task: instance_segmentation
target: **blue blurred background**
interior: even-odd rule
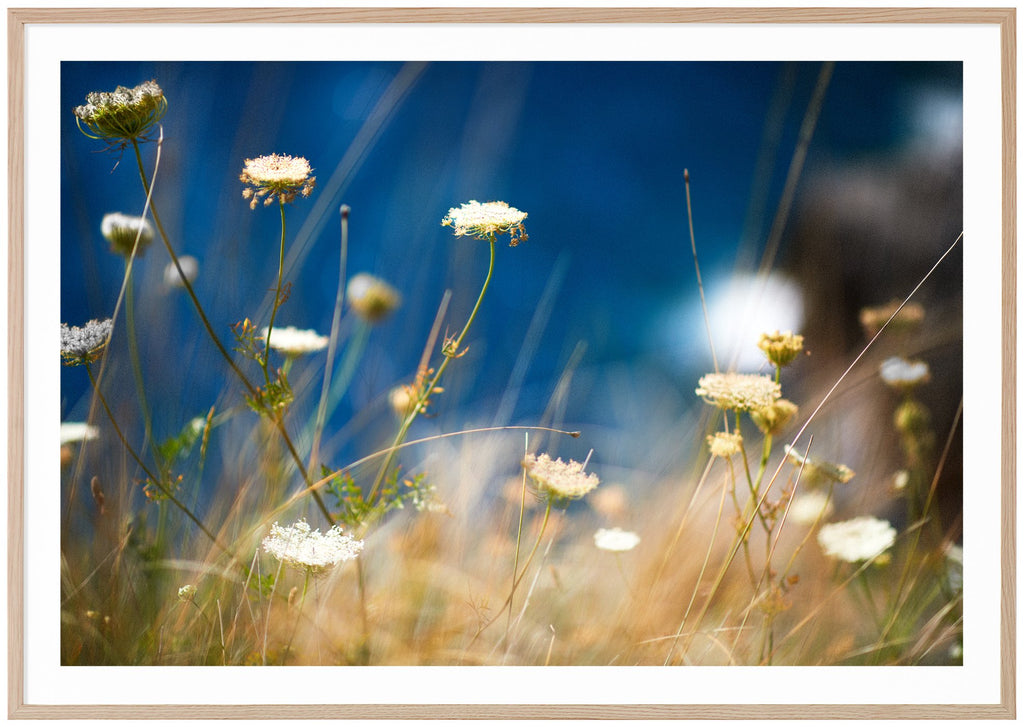
[[[723,338],[756,312],[767,315],[760,327],[801,328],[820,355],[842,356],[859,346],[856,309],[905,294],[960,231],[962,66],[958,63],[837,63],[825,93],[772,269],[788,275],[740,314],[717,305],[734,273],[753,271],[762,257],[822,65],[815,63],[514,62],[363,63],[64,62],[62,66],[61,313],[72,326],[111,315],[125,269],[99,232],[106,212],[140,213],[145,199],[130,149],[122,156],[78,132],[71,111],[89,92],[156,79],[169,101],[154,200],[178,253],[200,260],[196,290],[224,343],[232,344],[230,325],[246,317],[264,326],[276,273],[279,220],[276,207],[249,209],[238,178],[245,159],[273,152],[307,157],[316,171],[317,190],[287,208],[290,296],[277,322],[329,333],[339,267],[339,205],[351,206],[348,273],[371,272],[391,282],[403,294],[403,308],[372,331],[351,388],[327,426],[328,433],[359,427],[378,445],[395,427],[383,400],[389,387],[412,378],[444,290],[454,291],[445,324],[455,332],[467,318],[486,272],[487,244],[453,235],[439,223],[449,208],[470,200],[503,200],[527,213],[528,241],[516,248],[499,247],[492,287],[468,340],[469,354],[453,363],[430,425],[444,430],[496,423],[535,423],[548,406],[570,361],[579,368],[554,423],[583,428],[590,441],[567,453],[580,459],[594,445],[596,460],[629,467],[647,455],[635,446],[650,428],[701,406],[692,394],[697,377],[711,367],[688,236],[683,169],[691,174],[695,237],[716,330]],[[159,439],[175,434],[191,417],[241,401],[237,386],[226,393],[227,368],[205,336],[186,296],[162,283],[167,254],[157,241],[137,264],[139,334]],[[63,419],[85,419],[89,382],[81,369],[64,369],[61,382]],[[318,396],[321,355],[298,362],[293,379]],[[112,360],[113,391],[130,414],[131,370]],[[358,456],[365,444],[342,437],[335,442],[337,457]],[[959,296],[956,262],[934,296]],[[152,170],[156,144],[143,145],[145,164]],[[822,288],[837,299],[822,303]]]

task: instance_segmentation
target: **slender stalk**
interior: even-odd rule
[[[265,349],[262,366],[265,382],[270,387],[269,364],[271,337],[277,312],[280,306],[283,277],[284,255],[286,232],[285,202],[283,198],[279,196],[279,203],[281,222],[281,231],[279,249],[279,261],[276,290],[265,342]]]
[[[506,625],[506,640],[511,624],[512,610],[512,597],[514,596],[522,536],[525,511],[526,489],[526,473],[524,469],[522,477],[521,498],[514,558],[512,586],[509,602],[508,617]],[[527,436],[527,451],[528,449],[528,434]]]
[[[493,274],[495,255],[495,234],[491,233],[489,239],[490,254],[488,272],[479,295],[470,315],[462,331],[454,341],[444,345],[444,359],[427,385],[421,392],[413,410],[405,419],[398,432],[387,456],[378,473],[366,501],[372,503],[393,461],[395,450],[403,441],[408,431],[424,404],[433,392],[450,361],[459,355],[459,350],[464,339],[474,321],[490,283]]]
[[[152,435],[152,419],[144,384],[143,375],[139,354],[134,312],[134,280],[131,274],[131,263],[126,259],[126,274],[125,309],[128,346],[132,370],[144,426],[145,440],[144,446],[149,446],[159,469],[161,467],[161,460]]]

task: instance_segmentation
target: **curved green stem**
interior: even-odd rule
[[[495,258],[495,236],[492,232],[489,238],[490,248],[490,254],[488,272],[475,305],[464,327],[458,337],[451,343],[445,343],[443,349],[445,357],[428,384],[423,388],[411,413],[405,418],[395,439],[388,455],[379,471],[367,498],[367,502],[372,503],[394,459],[394,451],[404,440],[412,424],[437,385],[440,379],[451,360],[459,355],[459,349],[477,314],[492,277]]]

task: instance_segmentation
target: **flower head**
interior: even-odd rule
[[[90,363],[96,360],[101,356],[109,338],[113,327],[113,322],[110,318],[102,320],[92,319],[82,327],[69,326],[61,323],[61,356],[65,365],[70,366]]]
[[[298,193],[307,198],[315,185],[315,177],[310,177],[311,169],[308,159],[286,155],[271,154],[245,160],[245,165],[239,179],[248,186],[243,190],[243,197],[250,200],[250,208],[254,210],[258,202],[262,197],[264,205],[269,205],[278,197],[282,203],[293,201]]]
[[[831,514],[833,510],[831,499],[827,493],[820,490],[815,490],[803,493],[793,498],[788,510],[787,519],[799,524],[812,525]]]
[[[282,328],[274,328],[270,335],[270,347],[292,357],[322,350],[328,346],[329,337],[320,335],[314,330],[301,330],[294,327],[286,327]],[[268,328],[263,328],[260,337],[266,341],[268,333]]]
[[[803,455],[798,450],[786,444],[783,449],[790,461],[797,466],[802,466],[802,476],[813,483],[817,481],[828,480],[841,484],[849,482],[854,476],[855,472],[845,465],[833,463]]]
[[[771,405],[764,408],[750,410],[751,419],[762,433],[777,436],[783,431],[788,423],[796,414],[798,410],[797,405],[786,399],[779,399]]]
[[[615,552],[623,552],[633,549],[640,542],[640,538],[635,532],[625,531],[617,527],[610,529],[600,529],[595,532],[594,539],[596,547],[603,550]]]
[[[781,388],[771,377],[757,374],[713,373],[700,378],[695,393],[708,403],[725,410],[748,411],[769,407],[781,397]]]
[[[792,362],[803,350],[803,336],[794,334],[790,332],[781,333],[777,331],[773,334],[763,333],[758,342],[758,346],[772,364],[779,367],[785,366]]]
[[[889,522],[869,516],[862,516],[850,520],[823,525],[818,534],[818,541],[826,555],[851,563],[872,559],[880,555],[890,548],[895,541],[896,531]]]
[[[892,319],[886,329],[887,333],[899,334],[908,332],[917,327],[924,318],[925,312],[920,304],[913,302],[904,303],[899,300],[894,300],[884,305],[862,309],[859,316],[860,322],[868,338],[873,337],[890,318]]]
[[[99,436],[99,432],[97,428],[84,422],[62,422],[60,425],[60,445],[76,442],[96,440]]]
[[[581,498],[599,485],[599,478],[593,473],[588,474],[583,472],[584,464],[571,460],[567,463],[560,459],[552,460],[547,454],[535,455],[527,454],[522,463],[527,475],[533,480],[539,491],[557,501]]]
[[[284,564],[315,574],[326,570],[342,562],[356,558],[363,549],[363,542],[342,533],[340,527],[335,526],[322,535],[318,529],[313,531],[303,518],[290,527],[280,527],[277,522],[271,527],[270,534],[262,540],[263,551],[271,554]]]
[[[177,259],[186,280],[190,283],[196,279],[199,271],[199,267],[197,259],[190,255],[182,255]],[[179,274],[178,270],[173,261],[166,265],[163,275],[164,283],[167,287],[172,288],[176,287],[181,288],[185,287],[181,274]]]
[[[346,298],[351,308],[362,318],[371,323],[375,323],[381,320],[400,306],[401,302],[401,296],[396,289],[380,278],[367,273],[358,273],[351,278],[346,288]]]
[[[86,104],[73,109],[80,131],[91,138],[104,140],[113,147],[124,147],[134,140],[143,141],[154,125],[160,121],[167,109],[167,102],[159,85],[151,80],[130,88],[119,86],[112,92],[91,92],[86,97]]]
[[[136,254],[141,255],[154,238],[154,232],[152,226],[146,218],[126,215],[118,212],[105,215],[101,223],[101,231],[104,237],[110,242],[112,251],[126,257],[130,256],[135,248],[138,239]]]
[[[707,437],[707,442],[712,456],[727,459],[741,452],[743,439],[741,435],[736,433],[717,432]]]
[[[441,222],[442,226],[451,226],[456,236],[470,236],[486,240],[492,235],[498,235],[506,233],[510,235],[510,246],[515,246],[528,239],[522,224],[528,214],[499,201],[483,203],[472,200],[456,208],[451,208]]]
[[[197,593],[197,589],[195,585],[191,584],[186,584],[178,589],[177,596],[179,601],[187,603],[193,601]]]
[[[924,361],[910,361],[897,356],[885,359],[880,368],[880,375],[884,383],[895,389],[902,390],[909,390],[920,384],[928,381],[930,377],[929,367]]]

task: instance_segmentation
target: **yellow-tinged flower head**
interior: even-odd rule
[[[264,205],[270,205],[277,197],[283,202],[292,202],[298,193],[307,198],[315,186],[316,178],[310,176],[312,170],[307,159],[288,155],[271,154],[245,160],[244,168],[238,179],[248,186],[243,190],[243,197],[250,200],[250,208],[254,210],[258,202],[262,197]]]
[[[793,464],[802,468],[802,477],[812,483],[828,480],[841,484],[849,482],[854,476],[855,472],[845,465],[833,463],[803,455],[793,447],[786,445],[784,449],[786,455]]]
[[[893,300],[886,304],[875,307],[868,307],[861,310],[859,317],[860,322],[868,338],[872,337],[889,321],[886,331],[887,335],[907,333],[915,329],[921,322],[925,315],[924,307],[915,302],[908,302],[900,308],[903,301]]]
[[[487,240],[491,235],[510,234],[510,246],[515,246],[528,239],[523,223],[528,214],[500,201],[481,203],[474,199],[458,208],[451,208],[441,222],[442,226],[451,226],[456,236],[470,236]]]
[[[750,411],[750,417],[762,433],[777,436],[782,432],[798,411],[798,406],[787,399],[780,399],[767,407]]]
[[[561,501],[581,498],[599,485],[598,475],[583,472],[584,464],[571,460],[567,463],[560,459],[552,460],[548,454],[535,455],[527,454],[522,463],[526,473],[536,485],[539,491],[557,501]]]
[[[769,407],[781,397],[781,388],[771,377],[757,374],[713,373],[700,378],[695,393],[709,403],[723,410],[748,411]]]
[[[80,131],[91,138],[103,140],[112,146],[122,148],[134,140],[139,141],[146,140],[153,126],[160,121],[167,109],[167,102],[159,85],[151,80],[130,88],[119,86],[112,92],[92,92],[86,95],[86,104],[73,109]]]
[[[788,331],[783,334],[777,331],[773,334],[763,333],[758,342],[758,346],[772,364],[781,367],[788,365],[803,351],[803,336]]]
[[[819,530],[818,541],[827,556],[853,563],[876,558],[893,546],[897,532],[889,522],[869,516],[862,516],[847,521],[825,525]]]
[[[133,249],[139,257],[154,239],[154,232],[152,226],[146,218],[127,215],[115,211],[104,216],[101,223],[101,233],[110,243],[112,251],[126,257],[131,256]]]
[[[742,435],[735,433],[717,432],[707,437],[707,442],[712,456],[727,459],[742,452]]]
[[[353,311],[367,322],[374,323],[382,320],[401,305],[402,298],[399,292],[393,287],[382,279],[368,273],[358,273],[351,278],[346,288],[346,298]]]

